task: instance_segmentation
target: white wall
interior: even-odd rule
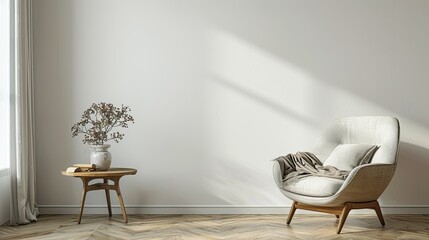
[[[45,211],[67,212],[65,207],[76,207],[79,203],[81,184],[79,180],[61,176],[60,171],[73,164],[87,162],[89,150],[77,138],[71,139],[70,126],[79,120],[81,113],[93,102],[104,101],[131,106],[136,122],[126,133],[125,140],[111,147],[114,166],[134,167],[139,170],[138,175],[124,178],[122,184],[125,201],[136,212],[241,212],[276,212],[292,203],[281,195],[272,180],[270,159],[292,152],[310,149],[322,127],[337,117],[352,115],[393,115],[399,118],[402,125],[399,167],[391,184],[381,199],[381,204],[395,213],[396,208],[429,212],[429,174],[429,118],[427,90],[429,86],[429,27],[429,1],[239,1],[180,1],[40,0],[34,2],[34,66],[36,95],[37,155],[37,201]],[[104,193],[90,192],[87,205],[97,206],[105,204]]]

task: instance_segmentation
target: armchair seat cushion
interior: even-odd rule
[[[326,177],[314,176],[308,176],[292,182],[286,181],[283,188],[284,190],[298,194],[313,197],[326,197],[334,195],[341,187],[344,182],[344,180]]]

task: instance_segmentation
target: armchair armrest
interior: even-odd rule
[[[282,188],[282,177],[284,173],[283,171],[284,171],[281,167],[279,162],[274,160],[273,167],[273,174],[274,180],[276,184],[279,188]]]
[[[391,180],[394,174],[396,168],[396,164],[364,164],[352,170],[350,174],[347,178],[342,186],[339,190],[335,195],[339,195],[343,198],[348,199],[353,199],[354,202],[361,202],[372,201],[377,200],[380,195],[384,192]]]

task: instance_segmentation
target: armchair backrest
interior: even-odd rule
[[[349,117],[337,119],[326,128],[317,142],[313,152],[323,163],[332,151],[340,144],[363,144],[378,145],[380,146],[373,156],[371,163],[377,163],[396,164],[398,150],[400,129],[399,122],[395,117],[381,116],[360,116],[356,117]]]

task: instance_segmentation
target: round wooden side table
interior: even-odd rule
[[[75,172],[71,172],[61,171],[62,175],[67,176],[77,177],[81,179],[83,183],[83,188],[81,200],[81,205],[80,212],[78,220],[78,224],[80,224],[83,212],[86,195],[87,191],[100,190],[105,190],[106,197],[109,215],[109,217],[112,217],[112,213],[111,206],[109,190],[115,190],[117,194],[123,217],[125,223],[129,223],[128,222],[127,216],[124,204],[119,185],[120,178],[126,175],[135,175],[137,172],[137,170],[132,168],[111,168],[106,171],[91,171]],[[89,182],[96,179],[103,179],[103,183],[96,183],[89,185]],[[113,185],[109,185],[109,180],[113,181]]]

